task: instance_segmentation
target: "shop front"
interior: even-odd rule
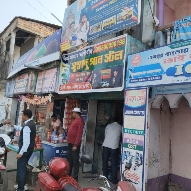
[[[126,55],[135,52],[145,49],[144,45],[137,40],[128,35],[123,35],[82,49],[68,54],[62,54],[59,79],[58,92],[59,95],[68,95],[71,97],[80,99],[82,112],[84,111],[82,101],[86,101],[86,117],[84,118],[86,123],[82,139],[81,154],[86,154],[94,158],[94,162],[100,167],[99,170],[93,166],[85,163],[82,169],[84,173],[99,173],[102,168],[102,145],[105,135],[105,128],[115,116],[119,117],[121,125],[123,121],[124,85],[124,80]],[[121,153],[119,148],[119,162],[118,169],[119,171]]]
[[[37,132],[35,150],[43,148],[43,155],[44,159],[48,162],[55,156],[66,157],[67,152],[66,133],[64,128],[63,130],[63,120],[65,112],[66,97],[56,97],[56,90],[58,71],[58,66],[60,63],[59,59],[60,57],[60,46],[61,30],[59,30],[49,37],[44,40],[25,54],[18,59],[8,77],[7,87],[7,96],[18,98],[18,104],[16,116],[16,121],[11,123],[18,125],[22,125],[22,111],[25,109],[32,109],[33,119],[36,122]],[[42,157],[40,152],[34,152],[28,163],[34,166],[39,166],[39,161],[43,162],[42,161]],[[51,127],[58,120],[61,131],[53,137],[48,131]],[[15,139],[18,140],[19,132],[15,132]],[[56,121],[53,121],[51,117],[54,113]],[[10,145],[14,150],[17,148],[17,145]]]
[[[136,191],[141,191],[145,190],[152,191],[152,190],[159,191],[171,189],[180,190],[191,190],[191,171],[189,167],[191,152],[186,148],[190,148],[190,110],[191,92],[190,88],[191,72],[190,68],[191,40],[176,43],[166,46],[131,55],[128,58],[128,66],[126,74],[126,81],[124,119],[123,150],[124,158],[122,162],[122,177],[135,183]],[[126,168],[129,164],[130,168]]]

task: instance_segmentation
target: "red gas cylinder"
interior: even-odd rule
[[[64,158],[56,157],[50,161],[49,164],[50,174],[56,179],[62,178],[63,177],[67,175],[68,175],[69,171],[69,164],[67,160]]]

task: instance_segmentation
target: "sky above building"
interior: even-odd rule
[[[6,26],[8,26],[14,17],[19,16],[25,17],[50,23],[58,25],[62,26],[61,25],[55,18],[51,15],[50,11],[51,12],[61,21],[63,21],[64,15],[65,10],[67,6],[67,0],[0,0],[0,9],[1,7],[0,16],[0,32],[2,32]]]

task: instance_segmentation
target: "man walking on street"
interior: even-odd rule
[[[108,125],[107,126],[105,130],[105,137],[103,145],[103,157],[102,155],[103,161],[103,175],[108,178],[108,162],[110,157],[111,159],[111,168],[112,182],[113,184],[117,184],[118,180],[117,179],[117,174],[118,156],[118,151],[119,143],[121,136],[122,130],[122,126],[118,124],[119,120],[118,116],[113,119],[113,123],[112,123]]]
[[[75,119],[70,126],[69,131],[68,129],[67,140],[68,144],[67,159],[70,165],[70,169],[69,173],[70,177],[72,173],[72,170],[74,170],[73,174],[73,178],[77,181],[78,181],[79,165],[79,156],[81,143],[82,133],[83,135],[84,122],[82,118],[81,117],[81,113],[80,108],[74,108],[73,112],[73,116]]]
[[[24,187],[26,183],[26,175],[27,169],[26,165],[28,164],[28,160],[29,160],[33,152],[35,144],[36,130],[36,126],[33,120],[31,119],[32,115],[32,111],[28,109],[27,109],[25,110],[24,110],[22,115],[22,119],[24,123],[24,126],[22,127],[14,125],[15,126],[11,125],[15,129],[19,131],[20,131],[20,135],[18,144],[19,148],[19,151],[17,157],[17,173],[18,187],[17,191],[24,191]]]

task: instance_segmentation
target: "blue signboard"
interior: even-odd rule
[[[190,83],[191,81],[191,40],[186,40],[188,41],[183,41],[166,46],[153,49],[128,56],[128,65],[126,73],[126,87],[147,86],[164,85],[173,84],[186,83]]]
[[[77,0],[65,10],[65,13],[63,23],[63,30],[61,48],[61,52],[82,44],[82,42],[90,41],[105,35],[108,35],[132,26],[139,24],[140,18],[141,4],[141,0]]]
[[[172,38],[172,42],[183,40],[191,39],[191,16],[187,16],[186,18],[181,19],[174,22],[174,29]]]
[[[34,47],[29,51],[18,59],[18,61],[14,64],[13,68],[8,77],[9,78],[14,75],[18,72],[26,68],[24,65],[25,64],[33,66],[37,66],[50,62],[54,61],[59,59],[60,51],[61,32],[62,29],[61,29],[57,31],[52,35],[43,40],[43,41]]]

